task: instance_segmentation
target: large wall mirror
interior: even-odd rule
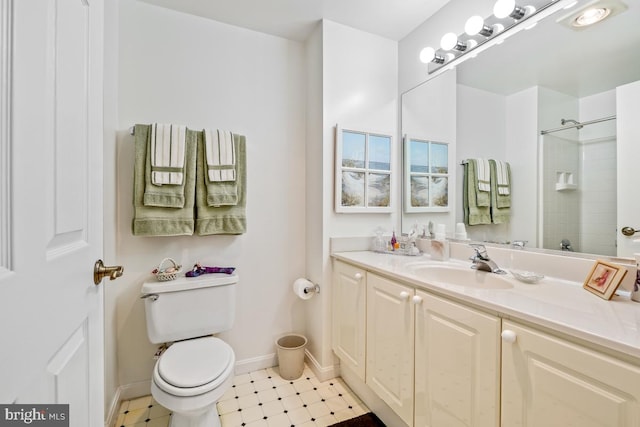
[[[512,170],[513,190],[510,223],[467,226],[468,236],[474,240],[493,242],[527,241],[527,247],[570,251],[609,256],[628,256],[632,254],[620,250],[621,226],[640,228],[640,214],[636,214],[638,224],[620,224],[620,200],[618,188],[622,183],[638,182],[636,170],[621,169],[618,137],[616,88],[640,80],[640,5],[635,1],[625,0],[621,12],[591,27],[575,30],[566,25],[564,18],[591,1],[584,0],[572,9],[559,11],[547,17],[531,29],[519,32],[500,45],[494,46],[402,95],[402,133],[425,139],[449,143],[450,168],[450,212],[442,214],[402,212],[402,227],[405,232],[414,224],[445,222],[451,232],[455,223],[463,221],[462,204],[462,161],[471,158],[490,158],[509,162]],[[434,104],[454,116],[446,119],[437,116]],[[633,111],[640,122],[640,109]],[[637,190],[628,197],[639,198]]]

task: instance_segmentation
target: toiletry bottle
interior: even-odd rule
[[[636,276],[630,296],[631,300],[635,301],[636,302],[640,302],[640,253],[635,253],[634,256],[635,256],[637,271]]]
[[[374,237],[373,242],[373,250],[376,252],[385,252],[387,248],[387,245],[384,239],[383,234],[383,229],[379,226],[375,231],[376,236]]]

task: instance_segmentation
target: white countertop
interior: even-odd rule
[[[502,317],[524,320],[640,359],[640,304],[629,300],[628,294],[616,295],[609,301],[602,299],[584,289],[580,283],[546,277],[536,284],[527,284],[518,281],[509,274],[513,284],[512,289],[481,289],[431,281],[414,273],[411,267],[417,262],[438,265],[454,265],[469,269],[471,263],[452,259],[446,262],[434,261],[428,256],[415,257],[376,253],[370,251],[334,252],[333,257],[360,267],[366,270],[384,275],[429,291],[450,297],[496,313]]]

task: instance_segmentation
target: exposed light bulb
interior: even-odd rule
[[[480,16],[476,15],[471,17],[466,21],[465,28],[465,33],[470,36],[473,36],[480,33],[485,26],[484,23],[484,19]]]
[[[444,50],[448,50],[446,51],[453,49],[456,45],[458,41],[457,36],[455,33],[449,32],[451,33],[447,33],[442,37],[441,42],[441,48]]]
[[[421,62],[428,64],[428,63],[432,62],[437,64],[441,64],[445,62],[445,58],[437,54],[434,48],[430,47],[425,47],[420,53],[419,57]]]
[[[499,0],[494,4],[493,13],[497,18],[502,19],[508,17],[511,13],[515,7],[515,0]]]
[[[499,24],[495,24],[490,27],[484,24],[484,19],[480,16],[471,16],[466,22],[465,27],[465,33],[470,36],[474,36],[478,34],[485,37],[490,37],[496,32],[500,32],[505,28]]]
[[[425,47],[425,48],[421,50],[419,57],[421,62],[426,63],[430,63],[435,57],[435,51],[436,50],[431,47]]]
[[[502,19],[508,17],[518,20],[524,16],[527,11],[529,12],[533,11],[530,9],[536,10],[533,8],[523,8],[515,4],[515,0],[499,0],[494,4],[493,13],[498,19]]]
[[[456,49],[454,50],[462,51],[466,50],[467,46],[465,43],[459,41],[456,34],[451,32],[444,35],[441,40],[441,48],[446,51]]]

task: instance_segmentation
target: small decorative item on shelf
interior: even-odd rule
[[[583,288],[606,300],[610,300],[627,272],[627,269],[623,266],[607,262],[600,260],[596,260],[588,276],[583,285]]]
[[[178,264],[171,258],[165,258],[160,262],[159,266],[152,271],[152,272],[156,277],[158,281],[170,281],[176,279],[177,275],[181,270],[182,266]],[[172,264],[165,267],[165,262],[169,262]]]
[[[197,277],[203,274],[211,274],[216,273],[231,274],[235,271],[235,267],[209,267],[203,266],[198,263],[196,263],[190,271],[186,272],[186,277]]]

